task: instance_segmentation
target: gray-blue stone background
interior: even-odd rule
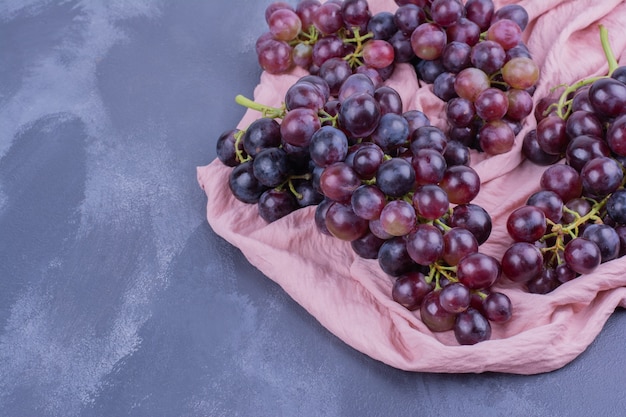
[[[244,113],[232,100],[238,92],[250,96],[260,77],[254,50],[255,38],[265,30],[264,9],[271,0],[128,0],[1,0],[0,5],[0,416],[393,416],[626,416],[626,313],[617,311],[588,350],[561,370],[533,377],[497,374],[455,375],[409,373],[390,368],[353,350],[323,328],[277,286],[248,263],[239,251],[215,234],[205,221],[205,196],[196,183],[195,167],[209,163],[215,156],[215,141],[222,131],[235,126]]]

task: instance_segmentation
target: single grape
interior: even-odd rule
[[[371,135],[371,140],[376,144],[384,151],[388,153],[402,146],[408,145],[409,126],[407,120],[400,115],[393,113],[387,113],[382,116],[376,129]]]
[[[439,185],[447,192],[450,203],[457,204],[466,204],[473,200],[477,195],[480,190],[480,178],[474,169],[468,166],[461,165],[453,166],[447,168]]]
[[[346,158],[348,150],[348,141],[346,135],[339,129],[329,126],[323,126],[312,135],[309,146],[310,156],[314,163],[320,167],[326,167],[336,162],[341,162]]]
[[[409,37],[418,26],[426,22],[426,15],[423,8],[413,4],[406,4],[397,8],[394,15],[394,22],[397,29],[405,35]]]
[[[460,313],[466,310],[470,305],[470,291],[468,287],[459,282],[451,283],[442,289],[439,295],[440,304],[443,309],[451,313]]]
[[[260,152],[253,160],[253,174],[261,184],[271,188],[277,187],[288,180],[291,171],[288,160],[288,156],[284,150],[280,148],[269,148]]]
[[[603,263],[617,258],[620,250],[620,243],[619,236],[613,227],[605,224],[591,224],[586,227],[581,236],[581,237],[589,240],[595,243],[599,247],[601,258],[601,262]]]
[[[378,260],[380,268],[387,274],[396,277],[415,270],[416,266],[414,262],[408,254],[404,237],[392,237],[384,242],[381,247],[378,254]]]
[[[384,193],[379,188],[374,185],[362,185],[354,191],[351,197],[351,204],[354,212],[360,217],[369,220],[379,219],[386,204],[386,199]],[[386,231],[387,229],[383,223],[383,227]]]
[[[242,141],[237,142],[236,136],[241,134],[240,129],[232,129],[224,132],[218,138],[216,145],[216,149],[217,157],[224,165],[232,167],[239,165],[240,161],[237,156],[237,151],[241,152],[243,157],[248,157],[244,150]]]
[[[438,25],[434,23],[422,23],[411,33],[411,45],[416,56],[424,60],[433,60],[440,57],[447,42],[447,36],[445,31]]]
[[[466,15],[467,19],[475,23],[479,28],[481,32],[487,30],[491,24],[491,21],[495,10],[495,6],[492,0],[468,0],[465,5]]]
[[[599,138],[603,136],[603,125],[599,118],[592,112],[581,110],[572,112],[567,118],[566,125],[566,132],[569,137],[573,139],[579,136],[586,135]]]
[[[353,168],[362,179],[367,180],[373,178],[384,160],[384,152],[376,145],[372,146],[362,147],[355,152],[352,164]]]
[[[378,102],[381,108],[381,114],[384,115],[390,113],[402,115],[403,105],[401,97],[399,93],[394,89],[388,86],[379,86],[374,92],[374,97]]]
[[[555,276],[558,282],[563,283],[573,280],[577,277],[577,273],[569,268],[565,263],[556,266],[555,271]]]
[[[320,177],[320,186],[321,190],[325,196],[335,201],[349,203],[353,193],[361,184],[361,182],[356,173],[351,167],[344,162],[337,162],[325,168]]]
[[[606,135],[606,141],[611,150],[620,156],[626,156],[626,114],[616,118],[609,126]]]
[[[554,290],[559,284],[556,274],[555,269],[551,268],[545,268],[539,276],[529,281],[526,285],[530,293],[537,294],[546,294]]]
[[[415,155],[420,149],[433,149],[441,153],[444,151],[447,143],[447,138],[444,132],[438,127],[428,125],[430,126],[423,126],[415,130],[412,134],[410,140],[410,150]]]
[[[318,30],[323,34],[327,35],[335,33],[344,26],[344,23],[340,4],[330,2],[326,2],[319,7],[315,11],[313,15],[313,23]]]
[[[375,88],[377,88],[381,86],[383,82],[383,78],[382,78],[380,70],[364,64],[364,65],[359,66],[352,71],[356,74],[362,74],[367,76],[372,82]]]
[[[385,241],[385,240],[380,238],[376,236],[372,233],[368,231],[362,236],[350,242],[352,248],[355,253],[360,257],[366,259],[377,259],[380,248]]]
[[[448,101],[458,96],[454,88],[454,83],[456,76],[454,73],[446,71],[437,76],[433,83],[433,91],[434,95],[444,101]]]
[[[487,39],[499,43],[506,51],[518,45],[522,38],[522,30],[516,23],[508,19],[501,19],[492,24],[487,31]]]
[[[506,114],[508,110],[508,98],[506,94],[497,88],[488,88],[477,95],[474,103],[476,114],[484,120],[488,122],[494,120],[502,119]]]
[[[387,67],[393,63],[395,54],[392,44],[384,40],[370,40],[364,44],[363,51],[363,60],[365,64],[378,69]]]
[[[590,85],[586,85],[576,90],[572,99],[571,110],[573,112],[582,110],[590,113],[594,113],[595,111],[589,100],[589,93]]]
[[[479,252],[475,252],[467,255],[460,260],[457,265],[457,277],[459,281],[471,289],[479,289],[491,287],[500,278],[501,272],[501,267],[498,261],[494,257]]]
[[[406,237],[406,248],[409,255],[417,264],[427,266],[437,261],[443,253],[443,237],[441,231],[434,226],[429,224],[417,224],[414,228]]]
[[[473,234],[467,229],[460,227],[454,227],[443,234],[444,245],[444,249],[441,257],[448,265],[453,266],[457,265],[460,260],[465,256],[471,253],[478,252],[478,242]]]
[[[455,90],[458,96],[466,99],[473,103],[477,96],[483,91],[490,87],[490,81],[488,75],[479,68],[470,67],[464,69],[457,74],[454,85]]]
[[[293,11],[293,8],[289,3],[281,1],[274,1],[267,6],[265,10],[265,14],[264,15],[266,23],[269,23],[270,18],[273,13],[278,10],[285,9]]]
[[[488,155],[497,155],[510,151],[515,143],[515,133],[508,124],[503,120],[497,119],[488,122],[483,125],[478,132],[478,137],[481,149]]]
[[[455,337],[459,344],[464,345],[471,345],[490,339],[491,335],[491,327],[488,320],[477,310],[473,308],[469,308],[465,312],[459,313],[455,320],[454,329]]]
[[[349,63],[345,60],[339,57],[331,57],[324,61],[319,68],[319,77],[325,82],[329,89],[329,93],[334,96],[338,95],[341,86],[348,78],[353,73]]]
[[[617,117],[623,114],[626,104],[626,85],[616,79],[610,78],[602,78],[592,83],[589,92],[589,99],[592,106],[596,112],[605,117]]]
[[[302,28],[303,31],[308,32],[310,27],[314,25],[314,16],[317,9],[321,6],[321,2],[318,0],[300,0],[296,7],[296,13],[300,19]]]
[[[259,118],[251,123],[246,130],[242,138],[243,146],[244,150],[249,156],[254,157],[264,149],[269,148],[277,147],[281,145],[281,140],[280,125],[274,119],[268,118]]]
[[[315,210],[314,216],[314,220],[317,228],[320,233],[327,235],[332,236],[330,232],[326,226],[326,215],[330,206],[335,202],[330,199],[324,198],[317,206]]]
[[[267,222],[271,223],[291,213],[300,207],[297,202],[293,194],[288,190],[269,189],[264,192],[261,195],[257,204],[259,216]]]
[[[338,92],[338,97],[339,102],[343,104],[346,99],[352,95],[358,93],[365,93],[370,95],[374,95],[375,88],[373,83],[371,79],[367,76],[363,74],[353,74],[348,76],[341,85]]]
[[[402,200],[392,200],[385,205],[380,214],[380,219],[381,225],[386,232],[393,236],[403,236],[409,233],[415,226],[417,220],[416,213],[412,205],[406,201]]]
[[[447,39],[449,43],[454,42],[459,42],[464,43],[471,47],[480,41],[480,35],[481,31],[479,25],[464,17],[460,17],[454,25],[448,26],[446,29]]]
[[[492,25],[499,21],[503,19],[507,19],[512,21],[516,23],[520,28],[523,31],[526,27],[528,25],[529,17],[528,13],[524,7],[516,4],[510,4],[502,7],[494,11],[491,21]]]
[[[547,230],[546,216],[542,209],[534,206],[529,206],[525,205],[512,211],[507,219],[506,227],[509,234],[516,242],[527,242],[531,243],[536,241],[543,237]]]
[[[388,40],[397,32],[398,28],[394,19],[394,14],[390,12],[386,11],[382,11],[373,15],[368,22],[367,31],[373,34],[373,39]]]
[[[559,164],[548,167],[543,173],[540,179],[540,185],[542,189],[554,191],[556,193],[561,197],[562,201],[567,202],[582,195],[582,181],[578,172],[573,168],[564,164]]]
[[[252,161],[247,161],[233,168],[229,175],[229,187],[233,195],[239,200],[245,203],[253,204],[257,203],[262,193],[268,188],[260,183],[254,175]]]
[[[492,74],[501,69],[505,63],[506,53],[503,47],[497,42],[489,40],[485,40],[474,45],[471,50],[470,59],[473,66],[481,70],[487,74]]]
[[[538,122],[537,129],[537,141],[542,150],[547,153],[555,155],[560,155],[565,152],[569,141],[569,139],[566,133],[566,122],[558,116],[550,116]]]
[[[416,110],[408,110],[402,114],[409,124],[409,135],[412,136],[415,131],[419,128],[423,126],[429,126],[430,122],[428,118],[422,111]]]
[[[275,39],[282,41],[290,41],[296,38],[302,29],[302,23],[299,16],[292,9],[283,8],[275,11],[269,16],[268,23],[269,29]]]
[[[412,311],[419,308],[425,296],[432,291],[433,291],[435,286],[433,282],[427,282],[426,277],[423,273],[417,271],[413,271],[402,275],[397,278],[393,285],[392,292],[392,299]]]
[[[285,95],[285,107],[288,111],[297,108],[309,108],[316,111],[323,108],[326,101],[326,98],[321,90],[315,85],[309,82],[299,80],[288,89]]]
[[[424,148],[426,149],[419,149],[417,153],[415,153],[411,161],[412,166],[414,169],[416,183],[421,185],[426,184],[438,184],[443,178],[443,176],[447,168],[446,160],[440,152],[434,149]]]
[[[460,97],[456,97],[447,102],[446,109],[446,116],[449,123],[456,127],[467,127],[473,122],[476,112],[473,104],[470,100]]]
[[[537,141],[537,133],[535,129],[531,129],[524,136],[522,146],[522,153],[527,159],[536,164],[542,166],[549,166],[555,164],[560,159],[560,155],[556,154],[548,154],[542,149]]]
[[[616,223],[621,224],[626,224],[626,190],[622,188],[612,193],[608,199],[606,205],[607,213]]]
[[[430,330],[434,332],[443,332],[453,329],[455,325],[456,314],[446,311],[441,305],[439,299],[440,291],[432,291],[423,298],[420,308],[420,317],[422,321],[428,328]]]
[[[358,93],[350,96],[344,101],[339,110],[338,122],[341,127],[354,137],[359,138],[371,135],[375,130],[381,117],[381,113],[380,106],[373,96],[365,93]]]
[[[464,13],[464,8],[462,3],[457,0],[433,0],[430,9],[431,17],[436,24],[445,27],[453,25]]]
[[[585,164],[581,170],[580,176],[582,181],[583,194],[592,198],[601,198],[606,196],[619,188],[622,183],[624,176],[622,165],[614,159],[610,157],[603,156],[592,159]]]
[[[562,223],[569,224],[576,221],[576,217],[574,213],[578,214],[578,216],[584,216],[590,212],[592,208],[591,203],[587,199],[583,198],[572,198],[565,203],[565,209],[562,216]]]
[[[526,202],[526,205],[538,207],[543,211],[547,219],[555,223],[559,223],[562,219],[563,207],[563,201],[559,195],[553,191],[547,190],[540,190],[530,195]]]
[[[292,55],[292,47],[287,42],[274,39],[270,39],[258,45],[258,50],[257,54],[258,62],[261,68],[271,74],[279,74],[287,71],[293,66]]]
[[[386,195],[397,198],[403,196],[414,188],[415,182],[415,172],[409,162],[401,158],[392,158],[382,163],[377,172],[376,177],[376,184]]]
[[[508,108],[505,116],[516,121],[521,121],[523,120],[532,113],[534,103],[531,95],[525,90],[514,89],[512,88],[505,92],[508,99]]]
[[[292,53],[292,59],[293,63],[297,66],[308,70],[312,66],[313,47],[309,44],[301,42],[294,45]]]
[[[406,35],[402,31],[398,30],[388,41],[394,49],[394,58],[396,63],[407,63],[411,61],[415,58],[410,39],[410,34]]]
[[[358,27],[367,26],[371,16],[367,0],[344,0],[342,4],[342,10],[341,8],[343,19],[347,26]]]
[[[475,237],[479,245],[485,242],[490,236],[492,228],[492,223],[491,218],[486,210],[477,204],[467,203],[469,204],[461,204],[454,207],[449,222],[449,226],[454,227],[460,227],[469,230]]]
[[[296,198],[297,202],[300,207],[306,207],[314,205],[318,205],[324,198],[323,194],[317,191],[313,184],[311,180],[294,180],[294,186],[296,193]]]
[[[487,319],[495,323],[503,323],[509,321],[512,316],[512,304],[510,298],[502,292],[492,292],[483,300],[483,310]]]
[[[420,59],[415,66],[416,71],[419,79],[427,83],[433,83],[436,78],[443,72],[447,71],[441,59],[439,58],[432,60],[428,60]]]
[[[347,241],[352,241],[359,238],[368,232],[368,222],[355,214],[350,204],[344,204],[339,202],[335,202],[329,207],[325,217],[326,226],[329,232],[336,238]]]
[[[569,242],[566,245],[563,253],[565,262],[569,268],[578,273],[583,274],[591,273],[601,262],[601,253],[596,243],[581,237],[573,239]]]
[[[520,57],[512,58],[502,66],[502,75],[503,79],[510,87],[522,90],[528,89],[536,84],[539,78],[540,72],[538,65],[530,58],[522,56]]]
[[[463,165],[470,166],[470,151],[468,147],[462,143],[456,140],[450,140],[447,144],[445,149],[443,155],[448,166]]]
[[[526,242],[515,242],[504,253],[501,261],[502,271],[504,275],[512,281],[517,282],[525,283],[539,276],[543,270],[543,256],[540,250],[534,244]]]
[[[440,218],[448,211],[449,205],[448,197],[445,191],[437,185],[433,184],[428,184],[418,187],[415,191],[412,200],[413,205],[418,215],[428,220],[434,220]]]
[[[568,145],[565,154],[567,164],[579,172],[580,172],[587,162],[595,158],[602,157],[608,157],[611,153],[609,148],[605,141],[596,137],[586,135],[582,135],[574,138]]]

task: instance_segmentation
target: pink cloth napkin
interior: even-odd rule
[[[249,261],[268,277],[276,282],[326,328],[354,348],[393,367],[410,371],[458,373],[491,371],[521,374],[534,374],[558,369],[573,360],[592,342],[617,306],[626,307],[626,257],[600,265],[595,272],[566,283],[547,295],[530,294],[513,286],[505,286],[501,288],[513,301],[514,317],[504,325],[492,324],[492,339],[472,346],[459,346],[451,332],[431,333],[415,314],[391,300],[392,279],[380,270],[377,261],[360,259],[352,251],[349,244],[318,232],[314,223],[314,206],[299,210],[271,224],[265,223],[257,214],[256,206],[243,204],[232,196],[228,187],[229,169],[216,160],[197,170],[199,184],[207,194],[207,219],[215,232],[240,249]],[[626,3],[620,0],[527,0],[518,2],[529,12],[530,22],[524,36],[535,61],[540,65],[542,72],[534,100],[545,96],[551,87],[564,83],[571,83],[588,76],[605,74],[608,68],[599,40],[598,23],[608,27],[611,44],[620,63],[626,63]],[[482,188],[474,202],[485,208],[492,216],[493,230],[489,240],[481,246],[481,251],[500,258],[511,242],[504,225],[509,213],[524,203],[528,196],[539,188],[539,177],[545,168],[523,160],[520,149],[523,135],[537,124],[531,116],[517,138],[514,149],[508,153],[491,157],[473,153],[472,165],[481,177]],[[419,88],[413,68],[402,64],[386,83],[401,93],[405,109],[423,110],[435,125],[444,126],[443,103],[432,94],[430,86]],[[291,74],[276,76],[264,72],[254,94],[257,101],[274,106],[281,105],[285,90],[306,72],[295,69]],[[392,0],[368,0],[372,14],[384,10],[393,12],[397,7]],[[261,114],[248,110],[237,127],[245,128]],[[516,2],[496,0],[496,7]]]

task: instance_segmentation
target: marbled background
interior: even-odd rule
[[[1,0],[0,9],[0,416],[474,416],[623,416],[626,409],[626,313],[617,310],[595,342],[579,358],[561,370],[538,376],[413,374],[392,369],[358,353],[329,333],[273,283],[248,264],[239,251],[214,234],[204,219],[205,196],[196,183],[195,168],[215,158],[215,141],[222,131],[235,126],[244,111],[232,101],[238,92],[250,96],[260,76],[254,51],[255,38],[264,30],[263,10],[270,1],[76,0]]]

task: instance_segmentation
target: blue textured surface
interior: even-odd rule
[[[537,376],[413,374],[392,369],[358,353],[330,334],[279,288],[246,262],[240,252],[212,232],[205,220],[205,197],[195,181],[195,167],[212,161],[217,135],[237,123],[244,111],[232,101],[237,92],[250,96],[260,74],[254,52],[254,40],[264,29],[263,10],[270,1],[106,1],[3,0],[0,4],[0,416],[380,416],[403,415],[436,416],[623,416],[626,409],[626,315],[622,309],[613,315],[595,342],[579,358],[561,370]]]

